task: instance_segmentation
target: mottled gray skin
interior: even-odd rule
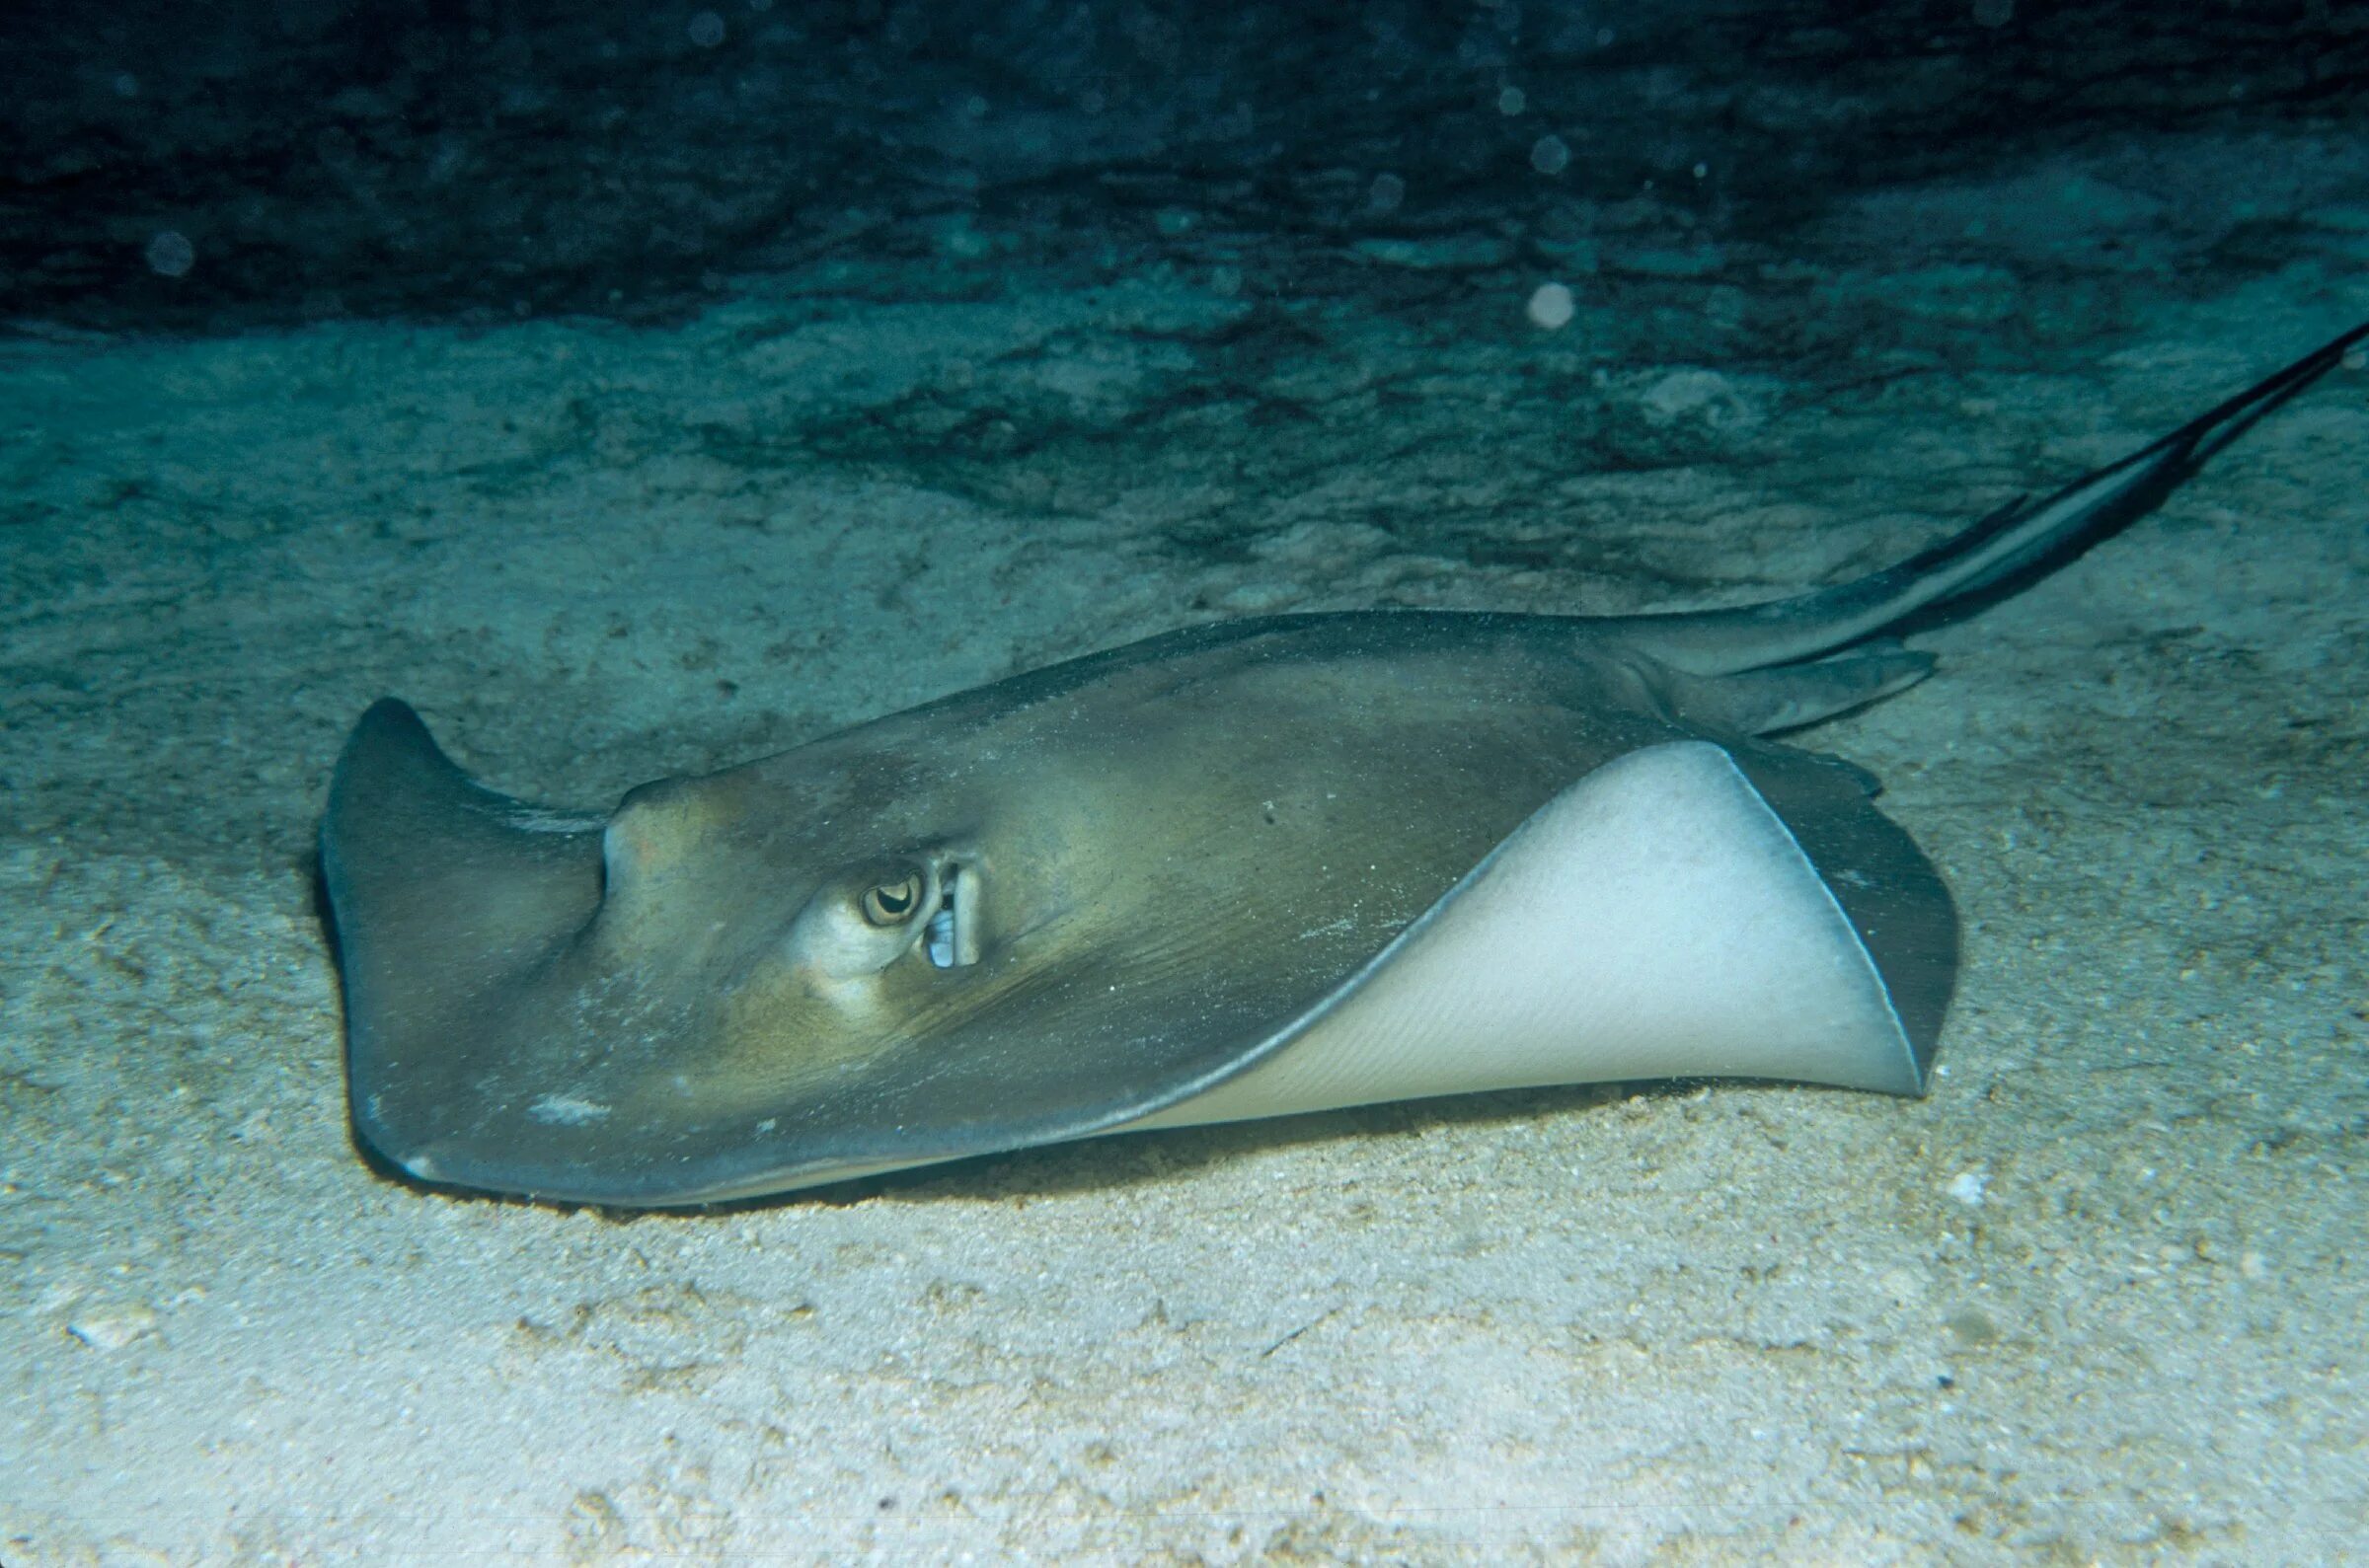
[[[1955,922],[1940,880],[1853,769],[1752,739],[1889,695],[1922,677],[1931,660],[1868,638],[1914,613],[1986,595],[2094,542],[2147,509],[2210,451],[2333,364],[2359,329],[2171,436],[2036,504],[2013,504],[1904,566],[1792,600],[1730,612],[1616,619],[1399,613],[1283,617],[1184,631],[970,691],[722,773],[639,787],[607,821],[558,817],[476,786],[442,756],[408,707],[384,701],[363,717],[340,762],[323,830],[323,866],[343,951],[354,1124],[362,1143],[423,1179],[534,1196],[632,1205],[691,1204],[1092,1134],[1165,1108],[1263,1059],[1553,794],[1614,758],[1660,741],[1706,737],[1727,749],[1795,834],[1875,958],[1924,1071],[1955,970]],[[950,887],[962,911],[962,962],[926,957],[927,917]],[[909,915],[866,902],[913,889]]]

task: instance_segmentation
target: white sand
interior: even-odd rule
[[[2365,186],[2323,170],[2285,264],[2167,280],[2147,266],[2165,207],[2135,171],[2043,169],[1862,205],[1831,231],[1864,258],[1704,286],[1700,310],[1639,309],[1611,236],[1560,332],[1526,319],[1535,270],[1416,316],[1263,295],[1254,257],[1232,276],[1033,274],[960,258],[766,278],[679,332],[538,323],[480,335],[365,324],[213,343],[15,345],[0,360],[5,493],[0,890],[0,1562],[1445,1562],[2336,1561],[2369,1547],[2369,373],[2342,373],[2257,429],[2153,516],[2027,595],[1927,639],[1945,665],[1926,687],[1809,739],[1873,769],[1961,900],[1967,962],[1935,1094],[1922,1103],[1779,1087],[1514,1094],[1045,1149],[726,1215],[616,1218],[426,1194],[371,1172],[346,1140],[336,983],[309,888],[309,838],[342,729],[380,693],[408,695],[466,763],[511,791],[595,806],[650,775],[723,764],[1014,669],[1227,612],[1388,603],[1566,611],[1755,597],[1897,557],[2008,495],[2119,454],[2369,312]],[[2226,222],[2269,152],[2202,145],[2156,159],[2190,223]],[[1866,340],[1799,379],[1739,349],[1843,320]],[[1986,217],[1993,263],[1920,261],[1914,240]],[[2109,261],[2080,252],[2084,214],[2133,241]],[[1591,440],[1652,459],[1591,471]]]

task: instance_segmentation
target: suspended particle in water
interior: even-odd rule
[[[1405,199],[1406,187],[1403,178],[1391,173],[1383,173],[1376,176],[1369,187],[1368,206],[1374,213],[1388,213],[1396,210]]]
[[[1979,26],[1996,29],[2004,26],[2013,18],[2014,0],[1972,0],[1972,20]]]
[[[1519,87],[1507,86],[1500,91],[1495,104],[1501,114],[1509,117],[1521,115],[1527,108],[1525,93]]]
[[[174,229],[158,232],[149,242],[144,253],[146,262],[154,272],[167,277],[180,277],[187,274],[193,266],[195,256],[193,245],[185,235]]]
[[[725,41],[726,30],[724,18],[714,10],[704,10],[691,17],[686,28],[687,36],[694,44],[704,48],[715,48]]]
[[[1562,329],[1572,320],[1575,310],[1573,297],[1568,287],[1559,282],[1550,282],[1541,285],[1533,291],[1526,305],[1526,314],[1534,325],[1550,331]]]
[[[1567,167],[1570,157],[1568,146],[1558,136],[1550,134],[1537,139],[1530,151],[1530,163],[1537,172],[1551,176],[1560,174]]]

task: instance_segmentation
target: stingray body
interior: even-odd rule
[[[2133,456],[2038,501],[2017,501],[1914,560],[1858,581],[1741,610],[1606,619],[1400,612],[1292,616],[1199,627],[1007,679],[721,773],[638,787],[607,818],[563,815],[492,792],[460,773],[402,703],[373,706],[340,760],[323,832],[323,869],[341,942],[354,1127],[364,1144],[422,1180],[541,1197],[648,1207],[712,1202],[1094,1134],[1489,1088],[1692,1075],[1777,1078],[1910,1094],[1924,1090],[1956,965],[1956,919],[1940,877],[1852,767],[1759,739],[1895,693],[1931,667],[1882,635],[1913,617],[1965,608],[2073,554],[2146,510],[2214,449],[2336,363],[2361,327]]]

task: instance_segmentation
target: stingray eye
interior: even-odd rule
[[[917,913],[924,888],[923,877],[914,871],[897,881],[874,886],[863,893],[859,902],[865,921],[876,927],[888,928],[905,924]]]

